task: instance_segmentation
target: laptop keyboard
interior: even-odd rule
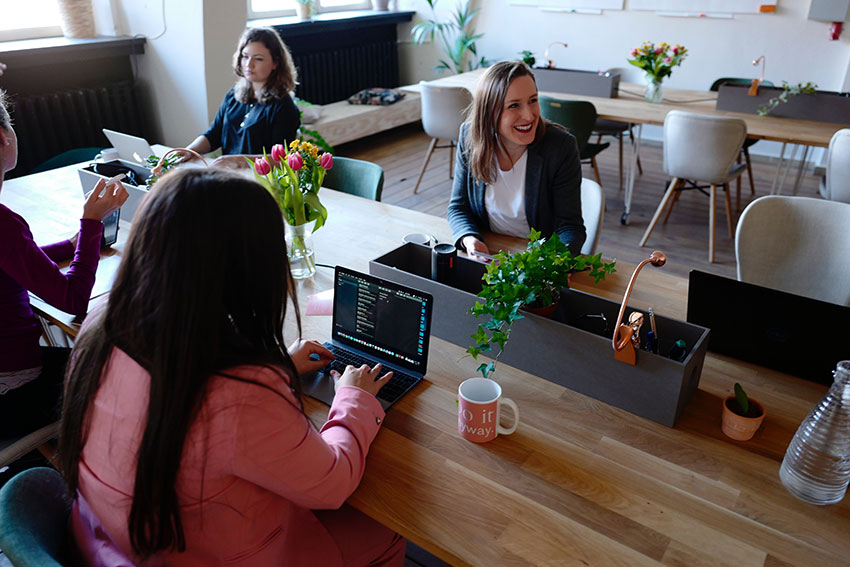
[[[393,375],[389,382],[383,386],[376,396],[389,402],[394,402],[415,385],[421,379],[397,370],[393,370]],[[378,361],[363,357],[349,351],[337,348],[331,343],[326,343],[323,345],[334,354],[335,358],[326,369],[332,369],[337,371],[341,374],[344,372],[347,365],[351,365],[355,367],[359,367],[364,364],[373,367]]]

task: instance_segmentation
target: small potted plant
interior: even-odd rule
[[[499,350],[493,361],[481,364],[477,370],[485,378],[489,377],[509,338],[513,322],[523,317],[519,310],[531,311],[544,316],[551,316],[555,309],[562,289],[569,288],[569,274],[574,271],[590,270],[589,276],[597,283],[614,270],[615,262],[603,263],[599,254],[593,256],[581,255],[573,256],[556,234],[544,241],[539,231],[533,229],[529,236],[529,243],[525,251],[513,253],[499,252],[488,266],[483,278],[485,284],[478,296],[482,301],[476,302],[469,312],[477,317],[489,316],[489,321],[479,325],[476,333],[472,337],[476,344],[465,351],[477,361],[479,353],[491,351],[495,342]]]
[[[532,51],[528,50],[523,50],[519,53],[520,59],[530,67],[532,67],[535,65],[536,61],[535,57]]]
[[[734,396],[729,396],[724,400],[722,414],[722,430],[724,434],[733,439],[743,441],[751,439],[761,425],[765,415],[764,407],[757,401],[749,397],[739,383],[734,384]]]

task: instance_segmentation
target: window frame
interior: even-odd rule
[[[349,5],[341,6],[321,6],[321,0],[314,0],[314,14],[361,10],[372,9],[371,0],[363,0]],[[296,10],[292,9],[258,12],[253,11],[251,4],[253,0],[247,0],[248,20],[275,18],[296,16]]]

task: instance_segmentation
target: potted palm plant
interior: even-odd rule
[[[601,254],[573,256],[556,234],[544,240],[539,231],[533,229],[529,236],[529,243],[525,251],[513,253],[499,252],[488,266],[483,278],[485,284],[477,296],[482,300],[473,305],[469,312],[477,317],[490,317],[485,323],[479,325],[477,331],[472,337],[476,344],[465,351],[477,361],[479,353],[492,351],[494,343],[499,349],[493,361],[479,365],[478,370],[485,379],[494,371],[495,364],[509,339],[513,322],[523,317],[521,311],[529,311],[545,316],[551,316],[555,309],[562,289],[569,288],[569,274],[575,271],[590,270],[589,275],[597,283],[615,270],[615,262],[605,263],[601,261]]]

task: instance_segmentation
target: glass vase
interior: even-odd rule
[[[663,95],[662,80],[647,74],[646,77],[647,85],[645,95],[646,100],[652,103],[662,103]]]
[[[316,270],[312,237],[313,227],[313,222],[300,225],[291,225],[286,222],[286,247],[292,276],[296,279],[303,279],[311,277]]]

